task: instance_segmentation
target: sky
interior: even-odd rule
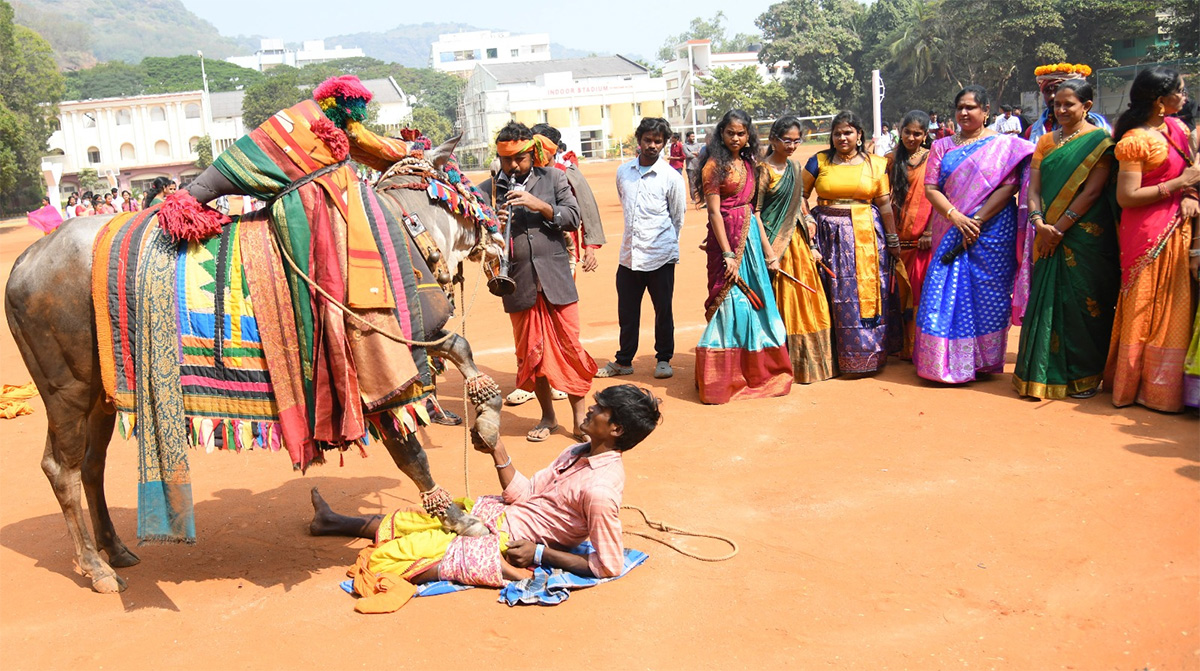
[[[358,32],[381,32],[399,25],[432,22],[460,22],[487,29],[518,33],[548,32],[552,41],[571,48],[653,57],[667,37],[683,32],[693,17],[711,18],[718,10],[725,10],[727,32],[758,33],[753,21],[772,4],[773,0],[746,0],[736,4],[723,0],[691,0],[687,2],[648,2],[641,0],[566,1],[560,0],[529,0],[519,3],[520,13],[516,13],[514,4],[495,0],[456,0],[454,13],[444,11],[449,3],[370,0],[351,0],[354,11],[336,11],[337,4],[322,0],[291,0],[282,12],[278,1],[250,0],[181,0],[191,11],[215,25],[223,35],[258,35],[281,38],[290,42]]]

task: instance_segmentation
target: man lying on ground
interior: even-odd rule
[[[482,521],[493,533],[479,537],[461,537],[443,529],[435,516],[411,511],[397,511],[387,515],[349,516],[334,513],[315,488],[311,491],[314,514],[310,527],[311,534],[373,538],[376,543],[362,551],[357,566],[362,574],[375,578],[387,573],[414,584],[443,580],[475,585],[500,586],[506,581],[531,577],[533,565],[559,568],[581,576],[602,578],[620,575],[625,561],[619,512],[624,483],[623,454],[644,440],[660,422],[659,400],[647,390],[628,384],[609,387],[597,393],[581,427],[589,440],[569,447],[548,467],[528,478],[516,470],[502,442],[491,449],[476,438],[475,449],[493,455],[503,495],[483,497],[474,502],[463,498],[457,503]],[[568,551],[589,539],[596,551],[583,557]]]

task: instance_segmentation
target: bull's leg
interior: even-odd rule
[[[52,486],[61,508],[76,551],[76,560],[81,571],[91,578],[93,589],[102,593],[113,593],[123,591],[127,584],[100,556],[84,519],[81,493],[82,469],[85,458],[88,431],[86,415],[89,395],[87,385],[78,384],[56,389],[38,385],[43,392],[48,416],[48,436],[41,465]]]
[[[111,566],[120,568],[136,565],[140,560],[121,540],[116,533],[109,513],[104,490],[104,478],[107,450],[112,437],[115,423],[115,415],[105,410],[103,396],[97,396],[88,415],[87,436],[87,447],[82,469],[82,480],[94,531],[99,548],[106,552]]]
[[[423,493],[434,493],[440,491],[430,472],[427,457],[423,448],[415,435],[402,436],[385,425],[385,444],[392,458],[403,473],[408,476]],[[445,529],[464,536],[480,536],[491,533],[479,520],[469,515],[452,503],[431,510],[423,495],[423,500],[429,512],[436,514]],[[440,490],[442,497],[448,497],[444,490]]]
[[[500,434],[500,422],[502,401],[498,385],[489,377],[481,372],[475,364],[470,346],[466,339],[455,334],[441,344],[429,349],[453,362],[468,382],[468,397],[475,406],[476,418],[472,428],[480,438],[490,446],[495,446],[498,442]],[[444,335],[444,331],[434,336],[435,339]]]

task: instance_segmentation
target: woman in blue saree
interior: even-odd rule
[[[977,373],[999,373],[1003,368],[1010,319],[1018,325],[1028,293],[1029,258],[1019,252],[1018,233],[1025,226],[1024,194],[1020,210],[1012,197],[1023,190],[1034,145],[1015,136],[998,135],[983,125],[989,111],[987,94],[984,88],[972,84],[958,93],[954,101],[960,132],[934,142],[926,167],[926,194],[934,210],[931,220],[934,254],[924,282],[917,318],[914,359],[920,377],[947,383],[962,383],[975,379]],[[1018,277],[1019,265],[1025,289],[1017,288],[1018,298],[1014,308],[1014,282]]]

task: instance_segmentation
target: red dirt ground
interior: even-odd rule
[[[895,359],[878,377],[795,386],[787,398],[702,407],[694,387],[694,347],[704,322],[703,215],[691,209],[683,235],[676,299],[677,335],[676,378],[653,380],[651,310],[645,301],[641,350],[631,379],[665,397],[665,425],[626,457],[626,500],[675,525],[734,536],[742,552],[728,563],[702,563],[637,537],[627,543],[652,554],[649,562],[622,580],[576,594],[558,608],[507,608],[490,589],[414,601],[392,616],[359,616],[337,584],[363,542],[307,536],[308,489],[317,484],[336,509],[373,513],[416,504],[417,492],[380,449],[296,475],[279,453],[191,454],[199,543],[193,547],[138,547],[142,564],[121,571],[130,588],[119,596],[98,596],[72,568],[72,548],[57,503],[39,467],[45,432],[45,411],[0,424],[0,665],[7,669],[197,669],[508,668],[1200,669],[1200,444],[1196,415],[1170,416],[1140,408],[1114,409],[1106,393],[1088,401],[1032,402],[1015,397],[1007,374],[954,389],[920,381],[909,364]],[[579,278],[584,339],[601,365],[617,347],[614,277],[622,221],[613,186],[615,162],[584,166],[601,202],[611,242],[600,253],[601,269]],[[482,288],[466,328],[481,365],[510,390],[515,368],[509,322],[497,301]],[[136,446],[117,438],[109,453],[108,495],[119,534],[135,542]],[[522,439],[537,417],[532,402],[504,413],[504,434],[517,465],[528,473],[546,464],[571,441],[563,430],[541,445]],[[458,496],[464,493],[462,433],[432,426],[427,442],[433,473]],[[0,281],[38,232],[19,226],[0,229]],[[0,383],[24,383],[29,379],[6,328],[0,330]],[[468,454],[471,494],[498,491],[489,458]],[[441,394],[452,407],[461,406],[460,377],[451,373]],[[720,554],[724,548],[712,541],[686,541],[697,552]]]

